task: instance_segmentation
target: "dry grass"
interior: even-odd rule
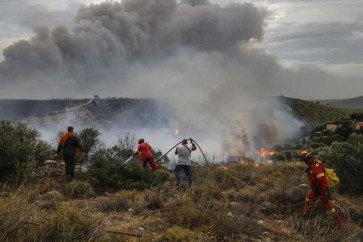
[[[242,188],[247,184],[244,182],[240,180],[242,179],[239,178],[237,173],[230,169],[227,169],[220,168],[216,169],[213,175],[213,178],[217,185],[222,189],[238,189]]]
[[[0,199],[0,241],[6,241],[4,240],[14,239],[21,235],[23,226],[22,221],[27,221],[31,213],[30,208],[27,203],[27,196],[24,196],[24,190],[20,189],[10,196],[5,197]]]
[[[96,193],[94,189],[88,182],[80,181],[72,181],[74,182],[66,183],[62,188],[62,190],[63,194],[70,198],[83,199],[91,198],[92,197],[96,195]]]
[[[47,220],[47,223],[43,223],[40,227],[38,232],[38,236],[40,240],[45,241],[87,241],[95,237],[99,228],[99,222],[94,219],[90,214],[87,214],[77,208],[65,206],[61,206],[53,213],[50,216]]]
[[[225,170],[217,167],[198,168],[195,174],[196,181],[191,188],[177,186],[172,182],[167,182],[150,190],[139,191],[131,190],[123,190],[115,193],[97,197],[87,182],[78,182],[62,184],[54,182],[49,178],[31,186],[14,189],[2,186],[0,200],[0,241],[85,241],[91,239],[98,241],[259,241],[289,241],[293,240],[308,241],[348,241],[358,234],[362,208],[359,204],[363,199],[338,196],[350,209],[356,220],[348,224],[344,231],[336,232],[338,227],[326,216],[319,203],[314,209],[311,218],[304,220],[301,216],[302,205],[283,208],[278,207],[303,202],[307,189],[299,184],[306,182],[302,163],[289,163],[270,166],[255,167],[244,165],[236,165]],[[146,229],[140,229],[141,218],[153,210],[176,208],[172,210],[153,214],[143,221],[155,232]],[[122,232],[133,233],[144,237],[138,237],[122,234]],[[265,225],[276,226],[274,230],[268,229]],[[119,233],[108,233],[109,228]],[[343,211],[341,207],[337,206],[338,211]]]
[[[190,242],[197,241],[201,239],[199,235],[198,237],[198,234],[192,231],[191,230],[176,226],[177,227],[172,227],[166,230],[163,235],[162,237],[164,241],[177,242]]]
[[[118,211],[116,212],[128,211],[129,207],[130,209],[132,205],[131,199],[130,201],[128,198],[120,196],[114,196],[110,197],[103,197],[99,199],[98,200],[97,205],[98,209],[102,212],[113,212]]]

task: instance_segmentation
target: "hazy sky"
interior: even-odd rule
[[[283,95],[308,99],[313,98],[345,98],[363,95],[363,87],[362,83],[363,69],[363,0],[330,0],[326,1],[318,0],[296,0],[286,1],[272,0],[270,1],[248,1],[256,6],[265,8],[267,12],[264,17],[263,32],[261,36],[249,34],[252,40],[256,37],[258,41],[248,41],[254,52],[249,53],[252,59],[256,57],[256,65],[261,65],[260,69],[256,70],[257,79],[269,79],[272,75],[274,80],[269,83],[269,91],[263,90],[262,94],[271,95]],[[0,65],[0,96],[12,98],[29,97],[56,96],[60,91],[68,96],[87,96],[97,92],[103,96],[142,96],[141,90],[137,90],[135,81],[130,84],[130,80],[137,80],[145,78],[145,68],[155,75],[154,71],[169,65],[175,61],[181,61],[172,58],[158,59],[158,67],[133,62],[132,68],[128,59],[127,65],[117,64],[128,67],[127,74],[122,77],[125,91],[115,90],[115,86],[121,86],[114,78],[120,73],[108,70],[94,78],[113,79],[106,84],[111,88],[103,92],[99,85],[89,82],[87,90],[81,91],[79,85],[86,85],[84,80],[90,77],[79,71],[82,67],[74,67],[78,71],[71,69],[72,75],[59,75],[59,69],[57,64],[57,81],[48,81],[50,76],[39,75],[43,70],[38,70],[35,76],[26,72],[22,73],[25,61],[30,61],[33,54],[30,50],[26,57],[22,56],[24,49],[18,48],[9,54],[13,58],[5,63],[4,55],[0,55],[6,75],[1,75]],[[80,0],[0,0],[0,51],[21,39],[28,39],[35,36],[33,28],[37,26],[46,26],[50,31],[57,26],[65,26],[73,34],[77,34],[77,26],[73,27],[76,15],[81,4],[99,3],[104,1]],[[236,43],[221,39],[220,47],[212,46],[199,49],[194,57],[198,57],[204,53],[212,51],[220,52],[222,44]],[[246,1],[214,0],[210,3],[223,7],[233,3],[242,3]],[[170,25],[169,28],[179,28],[181,16],[177,15],[174,19],[176,27]],[[62,54],[61,61],[57,55],[50,61],[63,62],[67,60]],[[177,54],[183,58],[187,58],[188,52],[181,51]],[[254,26],[252,17],[249,26],[257,27],[258,23]],[[201,15],[208,15],[208,11],[200,11]],[[109,41],[115,41],[112,36],[108,36]],[[116,49],[122,52],[125,46]],[[185,15],[191,11],[183,9]],[[209,39],[212,44],[216,39]],[[157,94],[151,91],[150,96]],[[241,65],[245,67],[245,59]],[[66,89],[77,90],[67,92]],[[81,17],[86,18],[86,12]],[[195,32],[189,32],[191,37]],[[172,73],[173,78],[179,78]],[[225,29],[231,27],[226,24]],[[193,47],[199,44],[194,42]],[[63,63],[60,68],[65,68]],[[15,81],[14,72],[17,76]],[[206,2],[200,0],[196,2]]]

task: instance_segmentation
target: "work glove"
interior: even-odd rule
[[[328,189],[324,192],[324,196],[330,200],[332,199],[329,189]]]

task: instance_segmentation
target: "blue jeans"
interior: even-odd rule
[[[174,170],[175,175],[177,183],[179,184],[180,182],[180,171],[183,169],[187,177],[189,186],[191,187],[192,183],[192,167],[189,165],[176,165],[176,166]]]

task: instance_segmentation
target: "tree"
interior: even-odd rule
[[[340,141],[344,141],[348,139],[349,137],[353,132],[353,127],[349,124],[342,124],[341,126],[337,128],[335,132],[336,132],[337,135],[338,133],[339,139]]]
[[[363,120],[363,112],[359,112],[361,113],[352,113],[350,116],[352,120],[359,120],[357,121]]]
[[[80,132],[78,136],[81,141],[82,147],[83,147],[86,158],[87,159],[88,158],[90,154],[94,153],[96,150],[100,149],[103,145],[99,138],[100,134],[101,133],[97,130],[92,128],[85,128]]]

